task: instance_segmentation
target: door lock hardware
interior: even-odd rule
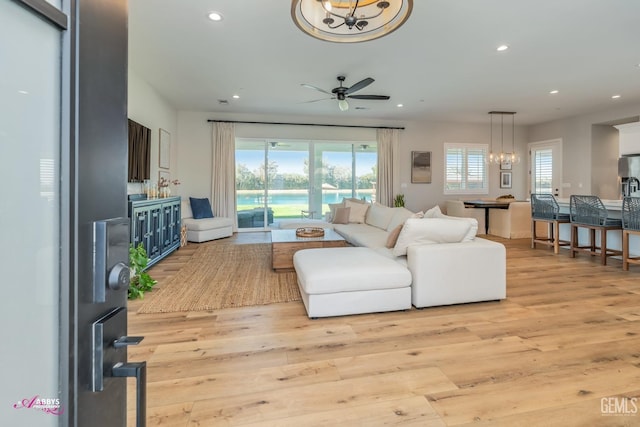
[[[130,232],[129,218],[121,217],[104,220],[93,221],[93,255],[92,260],[93,282],[93,303],[99,303],[106,302],[107,291],[111,290],[123,292],[128,289],[130,277],[128,264],[129,260]]]
[[[108,286],[110,289],[117,290],[124,288],[128,288],[130,281],[130,268],[126,264],[122,262],[117,262],[111,269],[108,276]]]
[[[136,378],[136,427],[146,427],[146,362],[142,362],[120,363],[115,364],[112,369],[112,377],[132,377]]]
[[[113,342],[113,345],[116,349],[132,345],[138,345],[144,338],[145,337],[137,336],[132,337],[128,336],[122,336]]]

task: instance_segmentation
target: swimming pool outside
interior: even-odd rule
[[[267,199],[267,207],[273,211],[274,220],[289,218],[300,218],[302,210],[309,210],[309,192],[306,190],[275,190],[269,192]],[[265,203],[264,196],[264,191],[256,190],[237,190],[237,212],[264,207]],[[329,209],[328,204],[333,203],[338,203],[344,198],[352,197],[352,190],[322,190],[322,207],[320,212],[316,211],[314,217],[321,218]],[[358,189],[356,192],[356,197],[371,202],[372,197],[375,193],[375,189]]]

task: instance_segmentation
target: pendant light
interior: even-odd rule
[[[491,118],[490,123],[490,151],[487,157],[486,162],[490,164],[493,163],[500,165],[506,160],[510,160],[512,164],[516,164],[520,162],[520,156],[515,151],[515,123],[514,118],[516,112],[494,111],[489,112]],[[504,116],[509,114],[512,118],[511,131],[512,136],[511,145],[511,152],[507,153],[504,150]],[[495,115],[500,115],[500,152],[498,153],[493,151],[493,119]]]

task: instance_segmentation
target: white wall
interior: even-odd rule
[[[128,76],[128,117],[133,120],[151,129],[151,165],[150,179],[156,182],[159,178],[159,129],[161,128],[169,132],[171,139],[170,167],[171,179],[181,179],[178,160],[180,155],[177,120],[177,111],[152,87],[133,70],[129,67]],[[128,184],[128,193],[141,193],[141,184]],[[171,188],[173,194],[180,194],[181,186]]]
[[[443,159],[443,146],[445,142],[458,142],[489,143],[490,135],[489,119],[486,124],[449,123],[423,121],[401,122],[388,122],[360,120],[356,123],[348,120],[331,124],[375,126],[406,127],[399,132],[398,181],[394,194],[404,193],[407,208],[415,211],[429,209],[437,204],[443,206],[446,198],[457,198],[465,196],[444,196],[443,191],[444,174]],[[178,111],[178,136],[180,150],[178,164],[183,184],[181,190],[182,196],[211,197],[211,173],[212,167],[211,140],[212,124],[207,122],[208,119],[224,120],[311,123],[319,123],[316,117],[295,117],[226,115],[203,112]],[[273,125],[236,124],[236,136],[295,139],[373,141],[377,138],[375,129]],[[490,190],[488,198],[508,193],[513,194],[518,198],[526,198],[527,174],[526,165],[522,163],[513,167],[513,189],[499,189],[499,167],[495,165],[490,166]],[[432,151],[432,184],[411,184],[410,173],[411,151]],[[525,129],[516,126],[516,151],[524,155],[527,140]],[[407,184],[403,189],[401,183]]]
[[[602,158],[602,150],[598,149],[596,155],[592,151],[593,131],[593,125],[610,124],[636,120],[640,110],[640,104],[634,104],[608,109],[608,110],[530,126],[528,130],[528,136],[529,142],[543,141],[561,138],[563,142],[563,175],[562,182],[570,187],[565,187],[564,198],[574,194],[594,194],[603,186],[610,185],[610,183],[597,181],[592,181],[592,168],[608,167],[612,153],[608,153]],[[597,178],[599,179],[610,175],[599,172]]]
[[[489,165],[489,195],[444,195],[444,143],[479,143],[490,144],[490,126],[487,116],[487,124],[481,124],[419,121],[407,123],[406,128],[401,134],[401,138],[399,150],[400,168],[400,185],[406,184],[406,188],[400,190],[404,193],[407,207],[412,210],[423,210],[431,208],[437,204],[442,208],[446,199],[494,198],[503,194],[512,194],[519,199],[527,198],[527,176],[526,161],[513,166],[512,189],[499,189],[499,174],[500,170],[498,165]],[[432,184],[411,184],[410,165],[411,151],[432,151]],[[521,154],[525,160],[526,134],[525,129],[516,126],[515,139],[515,152]],[[493,151],[499,151],[500,147],[496,145],[496,138],[494,134]],[[505,151],[511,151],[510,138],[508,146],[504,147]]]
[[[620,194],[617,169],[618,162],[619,140],[618,130],[614,127],[610,125],[592,125],[592,139],[591,148],[592,152],[591,177],[591,184],[592,194],[598,196],[602,199],[617,199]]]

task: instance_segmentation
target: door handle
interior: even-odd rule
[[[113,366],[112,373],[112,377],[132,377],[136,378],[136,427],[146,427],[146,361],[142,362],[122,363],[118,363]]]
[[[145,337],[133,336],[135,337],[124,336],[119,338],[113,342],[113,345],[116,349],[119,348],[125,347],[131,345],[138,345],[144,338]]]

